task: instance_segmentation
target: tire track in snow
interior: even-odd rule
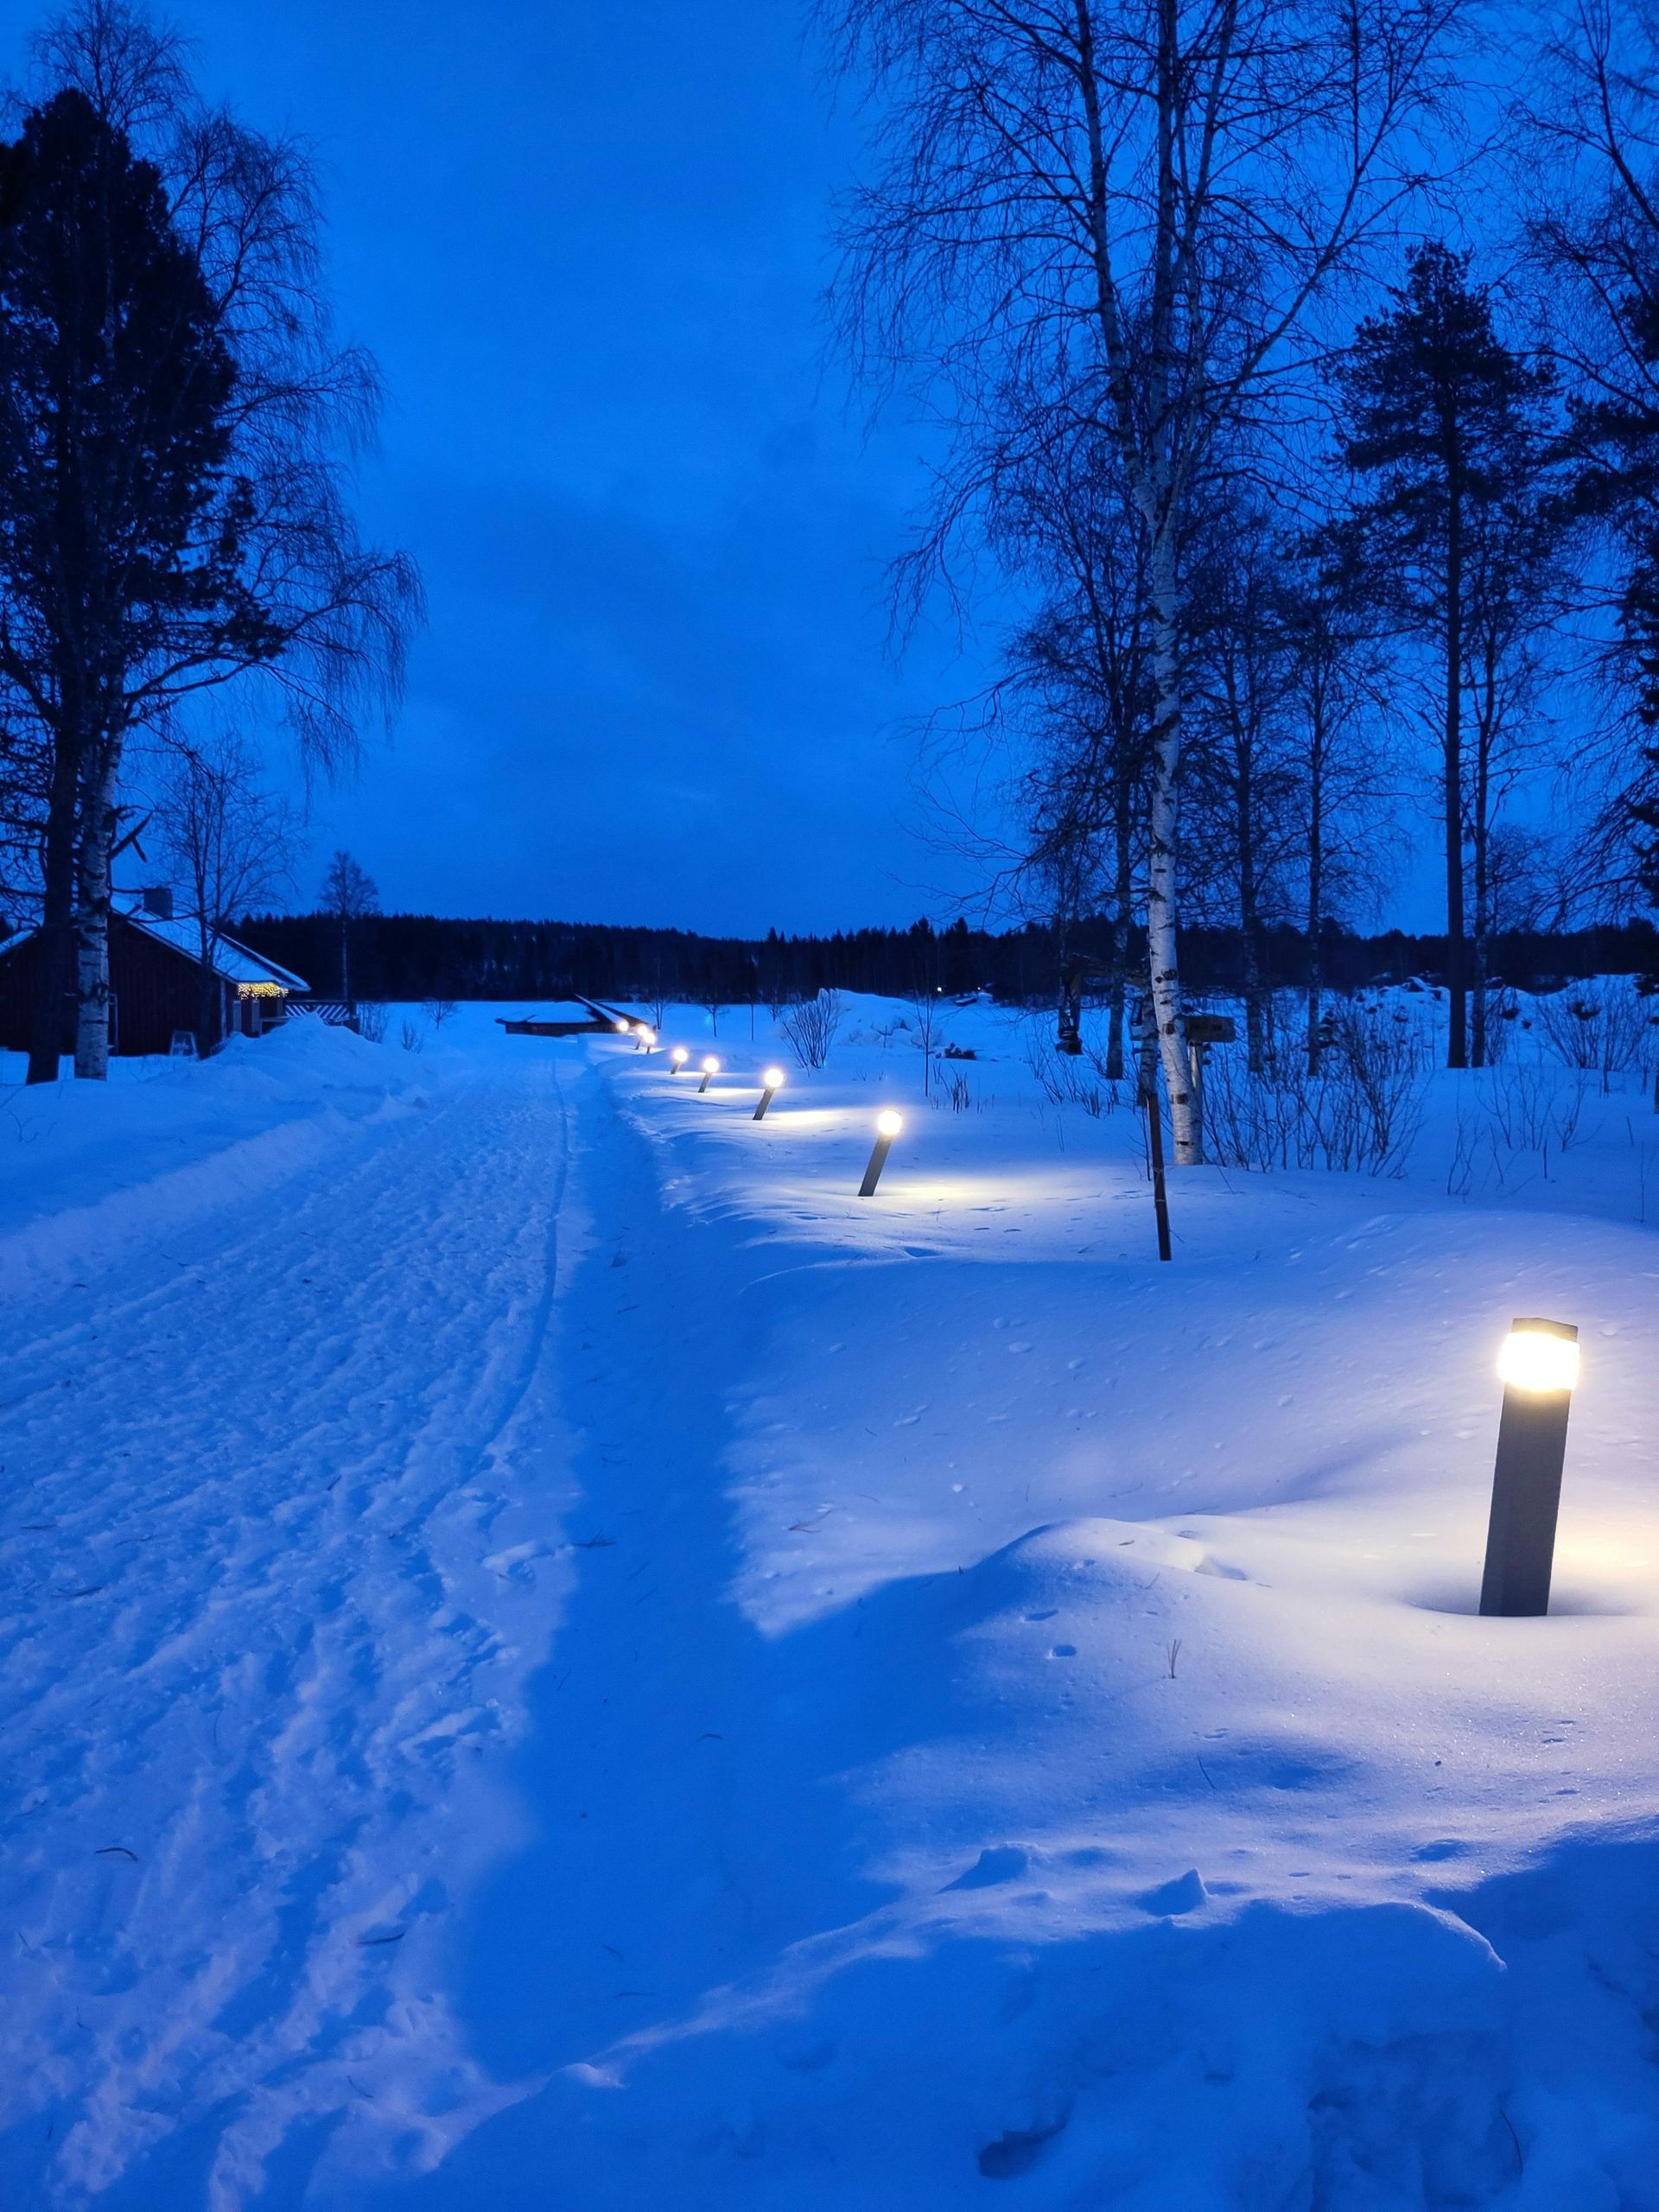
[[[525,1483],[559,1459],[537,1435],[569,1140],[558,1079],[547,1058],[437,1095],[435,1104],[357,1132],[296,1205],[207,1236],[198,1256],[138,1289],[118,1277],[57,1299],[0,1361],[5,1505],[0,1535],[0,1692],[16,1809],[0,1834],[0,1895],[13,1936],[3,2042],[10,2063],[0,2175],[41,2202],[197,2201],[236,2205],[259,2188],[267,2155],[298,2120],[385,2101],[389,2128],[486,2092],[459,2052],[442,2003],[418,1993],[421,1949],[498,1816],[479,1754],[517,1726],[518,1681],[545,1642],[560,1578],[537,1570],[560,1492],[533,1500]],[[435,2069],[449,2075],[447,2101],[422,2084]]]

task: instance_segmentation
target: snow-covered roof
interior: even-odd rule
[[[209,957],[213,971],[226,982],[236,983],[275,983],[286,991],[308,993],[308,982],[225,934],[216,932],[210,940]],[[196,961],[201,957],[200,927],[194,919],[162,918],[149,912],[128,911],[123,917],[129,924]]]
[[[209,944],[209,963],[214,974],[230,984],[273,984],[287,993],[309,994],[310,984],[292,972],[223,933],[214,933]],[[124,898],[113,901],[113,911],[124,922],[199,963],[202,947],[199,926],[194,919],[164,918],[130,907]],[[28,930],[0,941],[0,950],[9,954],[30,940],[38,931]]]

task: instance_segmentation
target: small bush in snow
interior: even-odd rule
[[[1604,1092],[1610,1088],[1611,1075],[1643,1066],[1653,1050],[1655,1020],[1653,1010],[1624,978],[1604,978],[1593,985],[1575,985],[1536,1001],[1538,1027],[1551,1052],[1569,1068],[1600,1074]]]
[[[1027,1061],[1043,1094],[1052,1104],[1077,1104],[1096,1119],[1115,1109],[1118,1097],[1116,1084],[1104,1078],[1103,1060],[1090,1050],[1085,1060],[1057,1052],[1046,1034],[1033,1038],[1027,1051]]]
[[[1242,1047],[1221,1047],[1211,1053],[1205,1079],[1205,1112],[1208,1145],[1217,1163],[1247,1168],[1313,1167],[1381,1174],[1399,1174],[1421,1124],[1426,1085],[1414,1045],[1366,1009],[1355,1006],[1332,1012],[1317,1071],[1307,1070],[1305,1051],[1288,1040],[1269,1046],[1260,1074],[1250,1074]]]
[[[359,1002],[358,1008],[358,1026],[359,1034],[369,1041],[378,1044],[385,1039],[389,1020],[389,1009],[383,1004],[373,1002]]]
[[[779,1027],[803,1068],[817,1070],[824,1067],[842,1020],[842,1001],[838,991],[821,990],[815,999],[799,1004],[781,1020]]]

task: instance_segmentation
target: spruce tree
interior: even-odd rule
[[[1355,532],[1376,596],[1388,603],[1401,627],[1429,641],[1438,664],[1440,796],[1444,853],[1451,1014],[1448,1065],[1468,1065],[1469,918],[1465,876],[1465,683],[1478,529],[1535,469],[1553,384],[1548,371],[1505,343],[1496,328],[1490,293],[1469,279],[1469,257],[1432,241],[1416,251],[1390,309],[1362,323],[1338,380],[1344,416],[1342,459],[1370,488],[1355,517]]]

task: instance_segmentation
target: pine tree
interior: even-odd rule
[[[1417,250],[1390,311],[1361,323],[1339,382],[1346,416],[1342,456],[1350,470],[1375,486],[1356,515],[1356,532],[1378,595],[1389,601],[1402,627],[1431,640],[1439,662],[1440,790],[1444,852],[1451,1020],[1448,1065],[1468,1065],[1468,995],[1471,980],[1468,903],[1465,876],[1465,695],[1480,528],[1534,469],[1553,383],[1548,372],[1506,344],[1496,328],[1489,292],[1469,280],[1469,257],[1433,241]]]

